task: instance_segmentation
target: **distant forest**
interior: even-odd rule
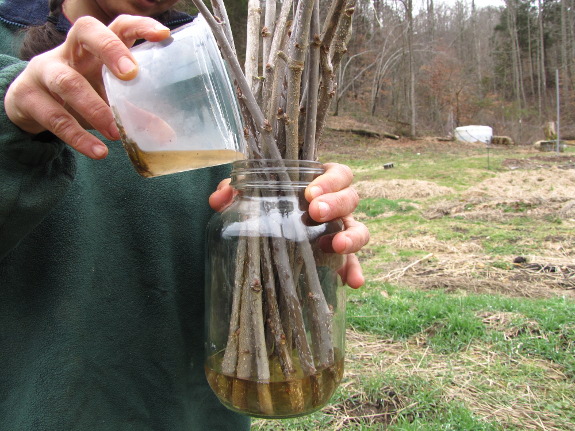
[[[495,134],[511,136],[516,142],[525,143],[543,138],[543,124],[557,119],[557,99],[559,103],[562,136],[575,135],[575,0],[505,0],[504,7],[476,7],[473,0],[459,1],[452,6],[432,0],[347,0],[347,7],[354,7],[353,34],[348,44],[348,51],[338,72],[338,85],[331,107],[334,115],[352,115],[371,116],[394,133],[411,136],[432,135],[448,136],[459,125],[480,124],[492,126]],[[244,43],[248,0],[227,0],[226,4],[239,50]]]

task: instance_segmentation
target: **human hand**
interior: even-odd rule
[[[320,241],[320,247],[325,251],[332,251],[346,256],[346,262],[340,272],[343,282],[354,288],[360,288],[365,282],[360,264],[355,253],[369,242],[369,231],[364,224],[355,220],[352,214],[359,202],[359,197],[357,193],[351,186],[353,179],[353,173],[348,166],[335,163],[324,163],[325,172],[310,183],[306,189],[305,196],[309,203],[309,215],[318,222],[324,222],[340,218],[344,224],[344,229],[332,236],[323,237]]]
[[[310,183],[305,191],[305,196],[309,203],[309,214],[316,222],[324,222],[341,218],[344,226],[343,230],[333,235],[327,235],[321,239],[320,246],[325,251],[346,255],[346,262],[339,272],[343,282],[354,288],[360,288],[365,282],[360,264],[354,253],[360,250],[369,240],[369,232],[366,226],[353,218],[352,213],[358,205],[359,198],[356,192],[351,186],[353,174],[350,168],[344,165],[333,163],[324,164],[325,172]],[[213,210],[220,211],[230,204],[236,192],[230,184],[230,179],[225,179],[218,186],[217,190],[210,196],[209,203]]]
[[[137,39],[160,41],[170,36],[170,30],[152,18],[121,15],[107,27],[95,18],[89,17],[79,18],[70,29],[66,41],[60,46],[33,58],[24,70],[9,87],[5,97],[5,110],[11,121],[23,130],[32,134],[50,131],[79,152],[93,159],[100,159],[106,157],[108,150],[104,143],[87,131],[85,127],[96,129],[109,139],[116,140],[120,138],[111,110],[107,103],[102,78],[102,64],[106,65],[114,75],[123,80],[131,80],[138,74],[138,67],[129,49]]]

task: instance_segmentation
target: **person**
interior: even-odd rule
[[[229,164],[150,179],[137,176],[119,141],[119,134],[104,95],[101,73],[103,63],[120,79],[133,79],[138,70],[128,48],[137,40],[159,41],[169,36],[170,30],[194,19],[174,9],[177,0],[0,0],[0,191],[0,430],[123,430],[248,430],[250,419],[222,407],[207,385],[204,374],[203,341],[204,231],[210,215],[228,204],[234,192],[229,184]],[[344,165],[327,164],[327,170],[306,189],[312,218],[320,221],[342,217],[345,229],[333,238],[333,250],[348,256],[343,277],[352,288],[364,284],[360,266],[354,253],[367,243],[369,235],[364,225],[352,219],[358,196],[351,187],[351,171]]]

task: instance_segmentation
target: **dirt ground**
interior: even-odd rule
[[[561,231],[574,233],[557,236],[549,235],[536,247],[537,253],[525,256],[510,256],[502,269],[492,263],[502,258],[486,255],[478,239],[465,242],[441,241],[432,236],[413,236],[407,239],[372,238],[372,244],[383,241],[400,249],[420,250],[427,253],[423,259],[382,264],[379,280],[426,289],[441,288],[453,291],[501,294],[526,297],[548,297],[560,295],[575,298],[575,156],[571,154],[542,154],[531,148],[517,149],[524,152],[527,157],[506,159],[503,163],[504,171],[460,193],[459,199],[440,199],[445,195],[453,195],[454,190],[431,182],[414,179],[366,180],[354,184],[361,197],[414,200],[422,203],[421,213],[430,220],[442,217],[458,217],[495,224],[517,216],[517,212],[509,209],[520,209],[522,215],[545,223],[558,219],[565,228]],[[397,140],[383,139],[379,145],[425,152],[445,149],[445,143],[435,138],[409,140],[403,139]],[[339,119],[338,128],[358,128],[358,122]],[[338,151],[345,146],[337,143],[337,137],[332,134],[330,145],[339,146]],[[530,242],[528,231],[522,241]],[[378,217],[386,218],[390,214],[382,214]],[[348,147],[345,151],[354,151]]]

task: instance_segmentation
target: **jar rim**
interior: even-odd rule
[[[244,159],[232,162],[232,184],[236,189],[255,188],[272,188],[276,189],[297,188],[305,188],[315,178],[326,171],[322,163],[310,160],[284,159]]]
[[[252,166],[252,165],[259,166],[282,167],[282,165],[288,167],[318,167],[323,169],[323,165],[321,162],[312,160],[288,159],[242,159],[231,162],[234,168],[246,168]]]

